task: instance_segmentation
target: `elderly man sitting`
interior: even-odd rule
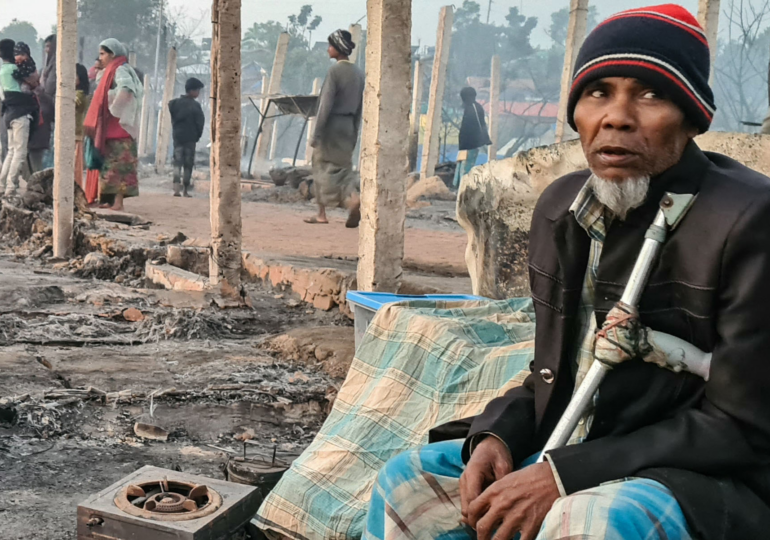
[[[537,315],[535,359],[526,384],[491,402],[480,416],[436,430],[432,439],[441,441],[391,459],[380,472],[369,509],[364,540],[448,538],[511,539],[519,532],[522,540],[612,539],[705,540],[770,538],[770,319],[764,310],[770,303],[770,179],[722,155],[701,152],[692,139],[709,128],[715,109],[709,78],[709,45],[695,17],[678,5],[664,5],[621,12],[599,25],[586,39],[576,62],[568,109],[570,125],[578,132],[590,169],[559,178],[542,195],[535,210],[530,233],[530,282]],[[642,296],[639,309],[643,325],[681,338],[713,354],[709,382],[687,372],[676,373],[635,358],[609,373],[567,446],[547,453],[547,461],[527,466],[528,458],[541,449],[591,364],[596,331],[621,295],[664,193],[697,194],[694,204],[667,241]]]

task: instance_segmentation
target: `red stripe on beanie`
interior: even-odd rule
[[[573,81],[570,92],[572,92],[582,79],[590,73],[598,69],[603,67],[621,65],[643,67],[657,72],[665,76],[677,85],[680,89],[684,91],[701,110],[710,122],[714,117],[703,105],[700,101],[686,85],[682,83],[680,79],[666,70],[654,64],[642,61],[626,60],[610,60],[595,65],[585,71]]]
[[[680,20],[682,22],[698,28],[702,28],[696,18],[686,9],[681,6],[674,4],[661,4],[663,5],[650,6],[622,11],[610,17],[613,18],[622,15],[637,13],[641,11],[652,12],[656,12],[669,17]]]
[[[657,16],[650,13],[628,12],[622,12],[606,20],[596,27],[605,25],[610,22],[623,18],[646,18],[660,21],[671,24],[686,31],[695,37],[707,47],[709,46],[708,42],[704,35],[694,30],[689,26],[679,21],[672,20],[669,18]],[[695,26],[701,27],[696,22]]]

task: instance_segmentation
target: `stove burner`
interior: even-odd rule
[[[138,539],[219,540],[242,535],[245,526],[258,510],[262,499],[256,488],[147,465],[94,494],[77,506],[77,540],[134,540]]]
[[[168,513],[177,513],[185,511],[197,511],[197,505],[194,501],[182,495],[174,493],[161,493],[148,498],[144,505],[144,509],[151,512]]]
[[[117,507],[128,514],[147,519],[163,521],[184,521],[198,518],[212,514],[222,505],[222,498],[218,493],[204,485],[199,485],[178,481],[170,481],[164,478],[163,480],[128,485],[118,493],[114,501]]]

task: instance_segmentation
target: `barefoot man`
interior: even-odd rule
[[[358,193],[357,178],[352,161],[361,121],[364,84],[364,74],[348,59],[355,46],[350,33],[344,30],[338,30],[329,36],[328,55],[337,62],[330,68],[320,94],[315,130],[311,142],[313,148],[312,163],[315,195],[319,208],[318,215],[304,220],[309,224],[327,224],[326,208],[346,205],[350,213],[345,227],[356,228],[360,220],[360,198]]]

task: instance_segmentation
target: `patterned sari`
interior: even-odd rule
[[[103,161],[99,170],[99,198],[119,196],[129,197],[138,196],[137,161],[137,149],[135,141],[140,123],[143,88],[136,74],[127,61],[127,51],[124,45],[114,39],[109,39],[102,42],[100,46],[113,52],[116,56],[104,71],[86,116],[84,126],[93,141],[93,146]],[[89,202],[94,195],[92,183],[94,167],[89,166],[87,193]]]
[[[104,162],[99,179],[101,196],[106,196],[122,194],[125,198],[138,196],[139,192],[137,170],[137,144],[131,137],[122,139],[110,139],[106,140]]]

